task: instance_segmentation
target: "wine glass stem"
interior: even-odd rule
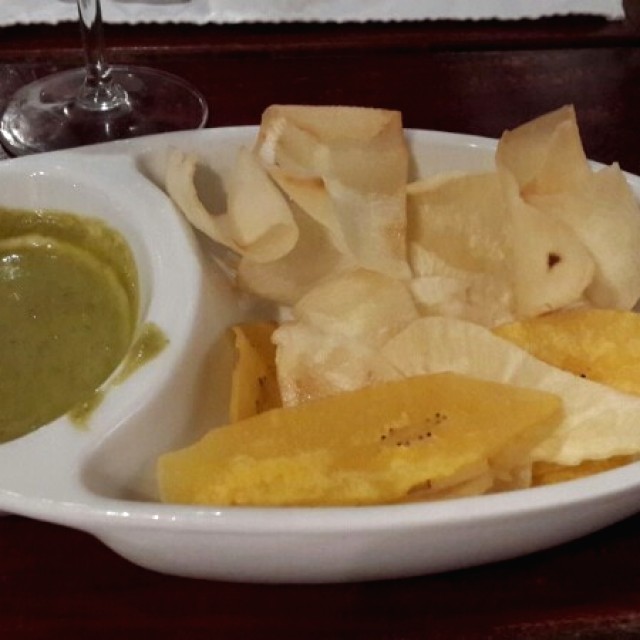
[[[100,0],[77,0],[82,40],[85,58],[86,74],[77,102],[78,106],[84,109],[96,111],[108,111],[121,108],[127,104],[127,98],[125,90],[113,81],[110,67],[104,60],[104,45],[102,15]]]

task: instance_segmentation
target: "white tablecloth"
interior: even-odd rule
[[[556,15],[582,14],[595,15],[614,20],[624,18],[623,0],[102,0],[103,17],[106,22],[119,23],[171,22],[200,24],[219,23],[313,21],[318,22],[435,20],[446,19],[474,20],[488,18],[508,19],[535,18]],[[77,19],[76,0],[0,0],[0,25],[40,23],[53,23]]]

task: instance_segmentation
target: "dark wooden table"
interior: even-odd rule
[[[310,586],[269,586],[216,583],[163,576],[131,565],[86,534],[10,515],[0,520],[0,638],[62,638],[75,631],[77,637],[222,638],[484,638],[553,639],[640,638],[640,515],[580,540],[521,559],[447,574],[380,583]],[[624,169],[640,174],[640,33],[634,3],[628,3],[628,20],[616,24],[593,18],[554,19],[520,23],[236,26],[109,26],[106,33],[111,61],[133,61],[180,74],[198,86],[210,102],[210,126],[256,124],[263,109],[271,103],[357,104],[402,109],[406,126],[497,136],[505,129],[566,103],[575,104],[587,153],[601,162],[619,161]],[[0,28],[0,103],[16,86],[40,75],[81,63],[76,25]]]

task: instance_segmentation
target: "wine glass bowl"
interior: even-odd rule
[[[205,125],[208,115],[207,103],[201,93],[180,77],[159,70],[127,65],[110,66],[104,62],[100,0],[77,0],[81,31],[86,63],[84,68],[73,69],[49,75],[22,87],[10,99],[0,119],[0,142],[12,155],[23,155],[170,131],[200,128]]]
[[[114,85],[106,95],[101,89],[101,98],[85,87],[85,69],[74,69],[47,76],[20,88],[8,103],[0,122],[0,137],[7,150],[16,155],[66,148],[182,129],[198,129],[206,124],[207,108],[204,98],[178,77],[157,70],[138,67],[115,66],[110,69]]]

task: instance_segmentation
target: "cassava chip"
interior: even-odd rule
[[[268,172],[274,181],[300,209],[325,229],[335,246],[343,253],[349,253],[334,204],[320,175],[304,176],[288,172],[275,165],[268,165]]]
[[[529,196],[528,201],[545,215],[559,219],[572,230],[593,258],[595,266],[594,278],[586,290],[586,296],[593,305],[604,308],[632,309],[640,297],[640,207],[619,166],[614,164],[594,173],[578,188],[559,193]]]
[[[452,374],[411,378],[304,404],[292,409],[276,409],[212,431],[191,447],[161,456],[157,469],[163,501],[196,504],[265,505],[358,505],[396,502],[410,497],[413,492],[428,492],[431,486],[446,486],[449,477],[458,485],[486,479],[486,471],[513,441],[531,446],[552,429],[561,417],[561,401],[553,394],[484,382]],[[487,489],[482,480],[477,486]]]
[[[420,245],[412,243],[409,248],[410,263],[414,275],[410,283],[410,288],[414,296],[420,313],[424,315],[436,315],[460,318],[490,327],[513,320],[513,295],[508,270],[504,268],[492,273],[468,271],[451,266],[432,252],[425,249]]]
[[[565,107],[523,125],[515,130],[504,134],[498,145],[496,160],[500,172],[513,176],[520,198],[547,219],[561,221],[563,227],[570,229],[594,261],[594,273],[585,294],[590,303],[603,308],[631,309],[640,298],[640,209],[633,193],[619,167],[615,164],[594,173],[585,157],[573,108]]]
[[[337,273],[355,266],[354,261],[338,249],[327,229],[305,214],[294,207],[293,212],[299,233],[298,243],[291,251],[277,260],[265,264],[245,257],[239,264],[237,278],[240,285],[244,290],[273,301],[287,305],[292,305],[329,274]]]
[[[510,216],[510,253],[509,268],[513,281],[516,317],[530,317],[575,304],[584,300],[585,289],[592,283],[595,267],[592,256],[570,227],[560,219],[544,214],[522,198],[512,177],[504,171],[501,176]]]
[[[413,275],[411,287],[422,312],[431,315],[449,315],[466,319],[490,326],[513,317],[513,287],[506,264],[509,254],[509,216],[500,178],[496,172],[476,174],[451,173],[433,176],[408,185],[409,257]]]
[[[290,173],[300,175],[318,175],[340,180],[345,185],[364,191],[378,191],[382,193],[394,193],[401,182],[406,181],[408,157],[402,126],[401,112],[381,109],[343,106],[271,105],[263,113],[256,149],[263,160],[269,165],[275,165]]]
[[[275,346],[270,339],[277,325],[273,322],[257,323],[236,325],[232,328],[235,340],[236,360],[232,374],[229,413],[229,422],[235,422],[282,405],[277,379],[275,360]]]
[[[515,178],[521,192],[525,198],[533,194],[545,194],[561,192],[578,187],[590,177],[590,170],[581,141],[574,107],[566,106],[527,122],[512,130],[503,133],[497,147],[496,160],[498,166],[510,172]]]
[[[257,262],[269,262],[287,254],[297,242],[298,233],[288,202],[273,183],[256,158],[247,149],[241,149],[229,180],[226,212],[210,212],[200,199],[196,186],[195,175],[199,160],[195,155],[173,150],[169,156],[166,178],[167,192],[191,223],[206,235],[236,252]]]
[[[575,309],[558,312],[503,325],[494,329],[494,333],[521,347],[544,362],[560,368],[582,377],[611,386],[621,391],[640,395],[640,316],[633,312],[598,309]]]
[[[298,240],[298,229],[294,222],[289,204],[274,184],[257,158],[248,149],[240,149],[237,161],[229,181],[227,203],[232,235],[242,254],[258,262],[269,262],[289,253]]]
[[[324,107],[285,105],[273,105],[264,112],[255,150],[285,193],[304,210],[309,206],[309,215],[317,222],[325,226],[339,248],[346,251],[358,265],[398,278],[406,278],[409,272],[405,252],[406,218],[405,195],[409,157],[399,112],[355,107]]]
[[[363,269],[354,269],[330,277],[320,283],[297,302],[293,309],[293,316],[300,321],[328,333],[337,333],[347,338],[361,341],[372,347],[380,346],[407,324],[420,317],[410,291],[405,282],[384,275],[380,273]]]
[[[368,192],[364,194],[354,188],[345,185],[338,180],[325,180],[326,187],[337,211],[345,244],[360,266],[399,279],[407,279],[410,273],[406,257],[406,199],[403,186],[393,193]]]
[[[532,460],[567,465],[578,464],[586,460],[600,460],[620,455],[636,455],[640,450],[640,398],[580,377],[545,363],[514,344],[493,334],[489,329],[464,321],[447,318],[426,317],[414,322],[387,343],[381,353],[407,377],[442,371],[451,371],[479,378],[557,393],[562,399],[566,415],[559,426],[532,451]]]
[[[293,406],[307,401],[361,388],[376,383],[398,379],[402,376],[385,358],[381,357],[376,348],[361,340],[346,337],[338,333],[327,333],[316,327],[300,322],[283,324],[273,333],[273,340],[276,345],[276,362],[279,386],[284,406]]]
[[[444,178],[437,176],[409,184],[407,190],[408,240],[434,254],[454,268],[472,272],[491,273],[503,269],[506,252],[508,218],[500,181],[496,173],[476,174],[450,174]]]
[[[285,406],[293,406],[301,402],[397,378],[398,372],[378,354],[377,349],[406,325],[419,317],[412,295],[404,281],[394,279],[379,273],[356,268],[327,278],[300,299],[292,309],[293,321],[280,326],[272,336],[277,348],[276,359],[279,384]]]

